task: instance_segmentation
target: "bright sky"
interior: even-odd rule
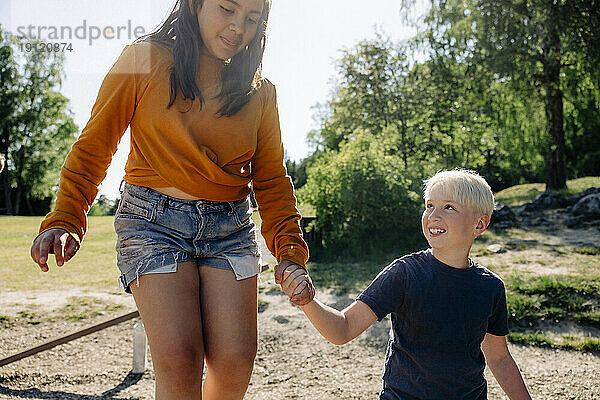
[[[415,31],[405,25],[400,13],[401,0],[273,0],[268,30],[268,42],[263,61],[263,74],[277,86],[280,120],[284,144],[289,157],[298,160],[308,155],[309,149],[306,143],[306,134],[315,127],[312,107],[319,102],[325,102],[331,89],[330,79],[335,75],[334,61],[340,56],[340,49],[350,48],[360,40],[374,37],[376,31],[385,33],[394,41],[404,40],[414,35]],[[62,92],[69,100],[75,121],[81,130],[86,123],[102,80],[126,44],[130,43],[140,34],[151,32],[164,19],[174,4],[173,0],[0,0],[0,25],[12,32],[40,38],[47,42],[71,42],[73,51],[66,51],[65,77]],[[112,198],[117,197],[129,148],[128,132],[126,132],[110,167],[100,193]],[[422,11],[426,0],[417,0]]]

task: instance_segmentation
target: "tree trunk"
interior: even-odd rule
[[[28,211],[28,215],[32,215],[31,216],[35,215],[33,211],[33,206],[32,208],[31,200],[29,195],[26,195],[25,197],[25,201],[27,208]]]
[[[8,170],[6,166],[4,170],[0,175],[2,176],[2,181],[4,189],[4,197],[5,201],[6,213],[8,215],[15,215],[13,209],[11,199],[11,192],[9,187],[8,174]]]
[[[9,129],[8,118],[4,118],[0,138],[0,153],[4,154],[5,158],[4,163],[4,169],[0,173],[1,178],[4,191],[4,196],[5,202],[4,206],[6,209],[5,211],[7,215],[13,215],[12,205],[10,195],[9,185],[8,178],[8,160],[10,156],[8,149],[9,137]]]
[[[22,200],[23,186],[23,170],[25,162],[25,154],[24,143],[19,150],[17,154],[19,162],[14,164],[16,164],[17,185],[14,202],[14,215],[19,215]]]
[[[408,147],[406,137],[406,131],[407,129],[405,120],[402,117],[401,122],[401,138],[402,154],[402,158],[405,169],[408,169]]]
[[[549,157],[547,164],[547,171],[546,190],[555,190],[566,189],[565,150],[564,125],[563,112],[563,95],[560,89],[561,49],[561,43],[556,24],[552,23],[549,29],[548,35],[548,39],[544,48],[544,64],[543,62],[544,73],[545,105],[549,133],[552,140]],[[558,12],[554,7],[552,13]],[[557,19],[551,18],[553,23]]]

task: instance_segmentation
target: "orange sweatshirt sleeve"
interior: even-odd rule
[[[285,259],[304,266],[308,258],[308,248],[302,237],[299,221],[301,217],[296,205],[296,199],[293,192],[293,187],[284,165],[284,152],[280,129],[275,87],[266,80],[263,84],[265,90],[263,112],[258,134],[256,151],[252,160],[252,175],[253,187],[262,220],[261,232],[269,249],[278,262]]]
[[[136,105],[136,74],[138,70],[135,54],[135,46],[128,46],[123,51],[117,61],[108,73],[101,86],[89,120],[78,139],[73,145],[61,169],[60,181],[54,211],[47,214],[40,227],[40,233],[53,228],[63,228],[81,242],[87,229],[87,214],[96,196],[122,136],[131,121]]]

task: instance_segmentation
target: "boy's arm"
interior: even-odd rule
[[[378,319],[376,315],[369,306],[360,301],[356,301],[341,312],[323,304],[317,300],[315,298],[307,304],[302,306],[303,311],[321,335],[331,342],[338,345],[345,344],[358,336]],[[295,269],[288,267],[283,274],[281,285],[282,289],[292,300],[307,287],[312,288],[312,293],[314,293],[314,287],[312,282],[305,270],[299,269]]]
[[[312,299],[314,300],[302,307],[303,311],[321,335],[334,344],[341,345],[353,340],[377,320],[377,317],[368,305],[360,301],[356,301],[342,311],[339,311],[321,303],[317,299]]]
[[[486,359],[488,366],[501,387],[511,400],[532,400],[526,387],[520,372],[508,349],[505,336],[497,336],[487,333],[486,334],[483,341],[481,347]]]

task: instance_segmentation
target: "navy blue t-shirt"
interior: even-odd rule
[[[487,398],[487,384],[484,377],[485,360],[480,345],[486,333],[504,337],[508,332],[507,310],[504,284],[497,275],[469,259],[469,267],[464,269],[454,268],[437,260],[430,249],[408,255],[394,261],[383,270],[358,298],[370,307],[380,320],[390,313],[392,323],[383,374],[384,383],[380,398],[393,400],[436,399],[461,399],[478,400]]]

